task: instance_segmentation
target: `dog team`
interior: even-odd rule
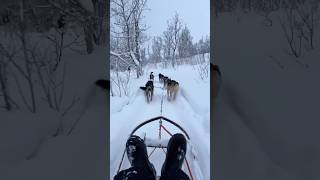
[[[162,83],[163,83],[163,89],[166,89],[167,91],[167,97],[168,101],[171,101],[176,99],[176,96],[179,89],[179,84],[177,81],[173,80],[168,77],[163,75],[164,74],[159,73],[159,82]],[[152,101],[153,94],[154,88],[153,81],[154,83],[154,76],[152,71],[149,76],[149,79],[145,86],[139,88],[145,91],[145,95],[148,103]]]

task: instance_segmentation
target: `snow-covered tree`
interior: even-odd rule
[[[152,41],[152,53],[150,59],[154,62],[160,62],[162,60],[162,56],[163,42],[162,37],[154,37]]]
[[[137,76],[139,78],[142,74],[141,51],[142,44],[144,43],[144,33],[146,29],[146,26],[144,22],[144,18],[143,14],[147,9],[146,4],[147,0],[111,0],[111,12],[112,10],[111,19],[112,25],[111,33],[111,37],[119,39],[120,45],[117,50],[116,54],[118,54],[123,57],[117,59],[122,59],[127,61],[131,64],[136,68]]]
[[[182,26],[182,21],[179,16],[178,13],[176,13],[173,18],[171,24],[172,22],[171,26],[173,27],[173,44],[172,49],[173,47],[172,52],[173,50],[172,54],[173,56],[172,59],[172,63],[174,67],[175,63],[175,62],[177,50],[180,38],[180,34]]]
[[[179,44],[178,45],[178,50],[179,56],[180,58],[187,57],[191,55],[192,55],[193,47],[192,37],[190,31],[186,25],[182,30],[180,36]]]
[[[147,52],[146,48],[142,48],[141,51],[141,61],[142,65],[146,65],[148,63],[147,60],[148,62],[147,57]]]
[[[170,59],[172,56],[172,52],[173,36],[173,30],[171,26],[168,26],[166,31],[163,32],[164,48],[163,46],[164,50],[164,58],[166,59]]]
[[[211,53],[210,52],[210,40],[209,36],[206,36],[206,37],[199,40],[195,45],[197,50],[197,54]]]
[[[171,60],[172,66],[175,66],[175,61],[177,53],[178,43],[179,45],[180,36],[182,25],[182,21],[179,16],[177,12],[176,12],[172,19],[167,22],[167,29],[164,33],[165,54],[166,58],[170,58]]]

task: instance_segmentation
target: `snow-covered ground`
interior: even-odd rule
[[[196,160],[188,160],[191,164],[193,173],[196,179],[210,179],[210,76],[206,79],[201,79],[195,67],[191,65],[181,65],[174,67],[163,68],[160,63],[155,65],[147,65],[144,69],[144,75],[138,79],[132,74],[130,78],[129,95],[119,97],[116,91],[114,83],[112,84],[115,92],[115,96],[110,96],[110,142],[111,146],[110,153],[110,178],[112,179],[118,169],[125,146],[126,139],[132,130],[139,124],[148,119],[161,115],[161,101],[163,97],[162,115],[180,124],[187,132],[190,135],[191,143],[197,156]],[[161,73],[179,82],[180,88],[176,101],[167,101],[166,91],[162,89],[163,85],[159,83],[158,74]],[[143,92],[139,87],[144,86],[148,79],[150,72],[154,72],[155,78],[154,86],[155,86],[153,99],[150,104],[147,103]],[[159,121],[149,124],[141,128],[137,134],[140,135],[145,132],[147,137],[152,138],[158,138]],[[151,155],[150,160],[155,166],[158,175],[160,175],[160,170],[165,157],[164,153],[158,149]],[[163,124],[173,133],[179,132],[178,129],[167,123]],[[129,168],[129,163],[125,157],[122,169]],[[111,72],[111,78],[115,78],[115,74]],[[170,136],[164,133],[164,137],[168,139]],[[205,63],[208,64],[208,57]],[[149,153],[153,149],[148,149]],[[120,74],[125,77],[124,73]],[[191,149],[186,150],[191,152]]]
[[[215,144],[214,161],[216,165],[213,173],[215,179],[242,179],[279,180],[288,179],[292,180],[305,179],[319,179],[319,173],[318,169],[320,165],[319,147],[319,104],[320,100],[319,96],[320,88],[318,81],[320,74],[319,48],[307,53],[299,59],[285,53],[284,49],[288,48],[278,20],[278,13],[272,14],[273,26],[267,27],[262,25],[263,18],[255,14],[232,14],[226,13],[217,18],[214,26],[215,62],[219,65],[222,72],[223,84],[217,102],[217,110],[213,115],[214,123],[212,133]],[[295,61],[309,64],[309,69]],[[275,60],[269,57],[273,57],[283,65],[283,70]]]
[[[48,108],[46,102],[40,100],[38,106],[42,108],[35,114],[23,109],[11,112],[7,112],[2,109],[0,113],[0,180],[32,179],[37,180],[43,179],[50,180],[66,180],[75,179],[80,180],[97,179],[108,179],[107,174],[107,168],[108,164],[107,155],[107,146],[108,142],[107,138],[108,132],[107,125],[108,113],[107,102],[110,100],[108,94],[93,83],[98,79],[106,79],[106,49],[97,47],[93,54],[89,55],[82,55],[72,52],[67,52],[64,57],[67,60],[66,89],[65,97],[72,98],[74,94],[81,99],[72,110],[63,117],[58,113]],[[73,122],[79,118],[79,121],[73,132],[68,137],[67,132],[70,128]],[[53,136],[61,123],[62,122],[65,132],[57,136]]]

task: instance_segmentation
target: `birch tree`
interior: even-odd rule
[[[191,56],[193,50],[193,46],[192,37],[190,31],[186,25],[182,30],[180,36],[180,40],[178,46],[178,53],[180,58],[182,58],[186,57]]]
[[[141,48],[144,41],[144,33],[146,30],[146,26],[144,22],[144,18],[143,14],[147,9],[146,4],[147,0],[112,0],[111,3],[111,23],[112,21],[111,38],[119,39],[120,45],[115,53],[122,55],[130,55],[128,56],[123,56],[122,59],[125,59],[131,63],[135,67],[137,74],[138,79],[142,75],[142,71]]]
[[[173,18],[171,23],[173,24],[171,24],[173,31],[173,39],[172,52],[173,50],[172,55],[172,62],[173,68],[175,65],[177,50],[180,38],[180,34],[182,26],[182,21],[179,16],[176,12]]]
[[[151,45],[152,52],[151,59],[155,62],[160,62],[162,58],[161,54],[163,47],[163,41],[161,37],[154,37],[152,41],[152,47]]]
[[[175,14],[171,20],[167,21],[167,30],[163,33],[165,46],[165,55],[167,59],[170,58],[172,66],[174,67],[177,53],[177,50],[180,38],[180,34],[182,26],[182,21],[179,16],[178,13],[175,13]]]

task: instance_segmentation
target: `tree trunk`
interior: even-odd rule
[[[107,19],[108,17],[106,16],[108,12],[107,1],[101,0],[92,0],[92,3],[94,7],[94,14],[96,18],[95,21],[96,21],[95,24],[96,28],[95,29],[96,41],[95,41],[97,45],[106,45],[107,41],[107,34],[108,30]]]
[[[25,63],[26,71],[27,75],[27,79],[26,79],[28,83],[29,87],[30,94],[31,98],[31,112],[35,113],[36,111],[36,103],[34,89],[33,82],[31,66],[30,61],[28,55],[26,42],[25,35],[25,30],[26,26],[24,22],[22,21],[20,24],[21,38],[23,50],[23,52]]]
[[[83,26],[84,32],[86,45],[87,53],[90,54],[92,53],[94,49],[93,36],[93,32],[91,24],[87,24],[89,23],[83,25],[85,26]]]
[[[137,64],[138,68],[137,66],[137,77],[138,79],[141,75],[142,77],[142,68],[141,57],[140,52],[139,39],[140,35],[139,28],[139,24],[137,19],[135,19],[135,24],[134,28],[135,32],[133,33],[135,33],[135,37],[134,41],[135,45],[135,52],[136,56],[135,54],[136,60],[137,60],[139,64]]]
[[[6,84],[5,80],[5,76],[4,76],[6,69],[5,65],[1,65],[0,63],[0,81],[1,89],[3,94],[3,98],[5,103],[5,107],[7,111],[11,111],[12,108],[10,103],[9,101],[9,97]]]

